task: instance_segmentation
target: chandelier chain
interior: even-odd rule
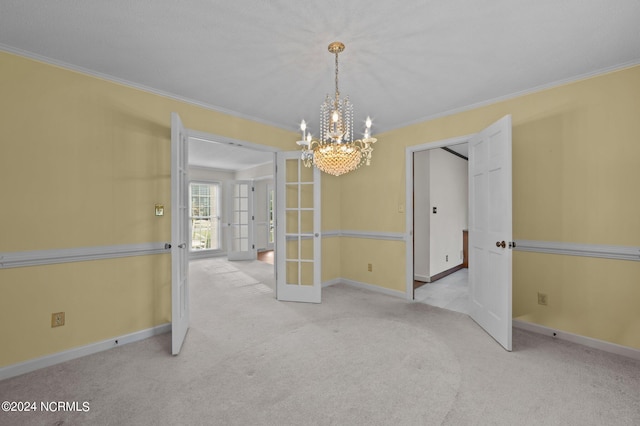
[[[337,105],[339,97],[339,96],[338,75],[338,57],[339,53],[337,51],[335,54],[335,79],[336,95],[335,100]]]

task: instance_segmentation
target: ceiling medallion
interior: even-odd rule
[[[364,164],[370,165],[373,149],[373,145],[378,139],[371,137],[371,120],[368,116],[365,123],[365,133],[362,139],[354,140],[353,133],[353,106],[347,97],[341,100],[338,85],[338,55],[345,50],[345,45],[340,42],[334,42],[328,45],[328,52],[335,54],[335,95],[333,99],[328,94],[320,109],[320,137],[315,140],[307,129],[306,121],[302,120],[300,127],[302,134],[302,139],[296,143],[301,146],[303,163],[307,167],[314,165],[323,172],[336,176],[344,174],[354,170]]]

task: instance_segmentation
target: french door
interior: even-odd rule
[[[317,303],[321,303],[321,245],[320,222],[320,171],[316,168],[307,168],[302,163],[299,151],[277,153],[276,186],[277,219],[276,224],[276,296],[278,300]]]
[[[180,351],[189,327],[189,300],[188,267],[189,217],[188,210],[189,202],[188,179],[188,135],[177,113],[172,113],[171,118],[171,217],[171,230],[172,300],[172,354],[177,355]]]
[[[256,258],[256,252],[254,240],[254,236],[253,185],[253,181],[230,181],[228,188],[228,204],[229,208],[227,228],[228,230],[228,248],[227,252],[228,260],[252,260]]]

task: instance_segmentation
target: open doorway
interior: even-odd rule
[[[413,224],[414,228],[413,241],[414,253],[413,257],[414,285],[413,297],[414,301],[469,314],[469,281],[467,252],[468,232],[468,143],[456,145],[422,150],[413,152]]]
[[[461,275],[468,273],[468,264],[464,249],[463,233],[468,222],[469,201],[470,197],[468,182],[468,161],[457,155],[468,158],[469,143],[475,135],[465,135],[444,140],[408,147],[405,153],[406,175],[406,225],[408,238],[406,248],[406,287],[405,296],[407,300],[416,300],[414,292],[418,291],[418,298],[426,299],[425,291],[430,287],[420,288],[434,283],[431,288],[446,287],[447,281],[457,280],[457,287],[462,287],[465,280]],[[443,205],[443,198],[453,194],[449,180],[454,179],[446,173],[450,162],[457,162],[457,168],[467,169],[467,195],[456,193],[458,201],[454,203],[447,201]],[[438,297],[442,300],[439,305],[445,304],[445,292],[454,297],[456,292],[444,289]],[[454,222],[448,225],[445,230],[435,229],[441,219],[445,222]],[[451,212],[450,204],[457,204],[456,219],[450,220]],[[443,233],[450,235],[446,242],[441,241],[438,236]],[[455,276],[456,269],[449,271],[459,266],[462,273]],[[431,241],[432,228],[434,224],[434,242]],[[465,179],[463,175],[454,178],[458,181]],[[461,195],[466,204],[459,202]],[[431,245],[436,249],[432,254]],[[432,188],[436,193],[430,195]],[[419,181],[417,189],[415,181]],[[431,167],[432,161],[436,167]],[[416,241],[418,254],[416,255]]]
[[[413,205],[414,187],[413,154],[418,151],[468,143],[469,204],[468,233],[469,297],[469,316],[509,352],[512,347],[512,250],[516,243],[512,239],[512,121],[510,115],[506,115],[475,134],[409,147],[405,150],[406,178],[406,264],[406,299],[414,300],[414,209]]]
[[[190,194],[190,227],[191,241],[189,258],[193,260],[200,259],[215,258],[218,265],[222,261],[226,262],[261,261],[273,265],[274,245],[270,244],[273,222],[269,219],[273,214],[275,193],[274,188],[275,151],[273,148],[202,133],[189,132],[189,181],[192,187],[197,188],[199,193]],[[209,233],[203,232],[204,224],[212,228]],[[208,190],[202,197],[203,189]],[[203,236],[213,236],[206,240]],[[275,271],[272,265],[273,275]]]

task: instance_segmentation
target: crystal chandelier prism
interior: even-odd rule
[[[320,137],[314,140],[310,132],[307,132],[307,123],[303,119],[300,126],[302,133],[302,139],[296,143],[301,146],[303,163],[307,167],[314,165],[323,172],[336,176],[344,174],[354,170],[364,164],[370,165],[373,149],[373,145],[378,139],[371,137],[371,120],[368,116],[365,123],[365,132],[363,138],[354,140],[353,113],[353,107],[348,96],[342,99],[338,87],[338,55],[346,48],[342,42],[333,42],[328,47],[329,52],[335,54],[335,94],[333,98],[328,94],[320,109]]]

